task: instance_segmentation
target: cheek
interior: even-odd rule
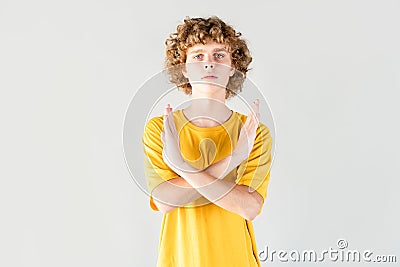
[[[225,76],[226,75],[230,75],[232,71],[232,67],[233,68],[230,63],[230,61],[226,62],[224,62],[220,64],[217,65],[216,71],[220,74]]]
[[[232,60],[229,58],[227,59],[225,64],[231,66],[232,66]]]
[[[202,76],[203,70],[202,64],[195,62],[187,62],[186,67],[187,75],[190,79],[195,80],[199,79]]]

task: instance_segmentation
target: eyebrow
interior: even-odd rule
[[[226,49],[222,48],[216,48],[211,51],[216,52],[224,52],[228,53],[228,51]],[[193,54],[202,52],[206,52],[206,50],[199,48],[201,49],[197,49],[190,52],[189,54]]]

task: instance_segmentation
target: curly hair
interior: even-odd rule
[[[207,18],[192,18],[186,17],[183,24],[177,26],[176,32],[169,35],[165,42],[166,46],[166,58],[164,64],[169,76],[171,82],[174,83],[188,95],[192,93],[192,88],[187,78],[182,73],[181,68],[172,68],[181,64],[185,64],[187,56],[186,52],[188,48],[199,43],[206,44],[208,39],[221,44],[225,44],[230,55],[233,67],[237,70],[229,79],[227,86],[225,100],[241,92],[248,68],[252,60],[246,41],[240,38],[242,34],[236,31],[230,26],[216,16]]]

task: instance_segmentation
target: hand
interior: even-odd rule
[[[173,116],[172,109],[169,104],[168,104],[165,110],[164,117],[164,128],[161,134],[161,138],[163,145],[163,149],[162,154],[164,162],[174,171],[179,175],[182,176],[182,172],[196,172],[200,170],[198,170],[187,163],[183,158],[181,154],[180,147],[180,140],[178,132],[177,132]]]
[[[259,107],[259,101],[257,98],[253,103],[250,111],[245,123],[242,127],[239,136],[237,144],[232,154],[232,160],[235,162],[240,162],[240,163],[248,158],[252,149],[254,145],[256,134],[256,130],[257,130],[260,118]]]

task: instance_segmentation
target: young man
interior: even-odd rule
[[[188,266],[192,267],[219,266],[260,266],[256,245],[252,221],[261,211],[266,195],[270,174],[272,139],[268,128],[259,121],[259,100],[254,101],[252,106],[253,110],[246,116],[230,109],[224,104],[226,100],[240,92],[251,57],[245,42],[235,30],[217,17],[210,18],[185,18],[183,25],[178,25],[176,33],[170,35],[166,42],[167,48],[166,66],[169,70],[171,81],[187,94],[191,94],[191,104],[186,108],[172,112],[172,108],[168,105],[163,116],[154,117],[147,122],[142,140],[145,154],[145,173],[150,193],[150,205],[153,210],[160,211],[164,214],[160,236],[158,266]]]

